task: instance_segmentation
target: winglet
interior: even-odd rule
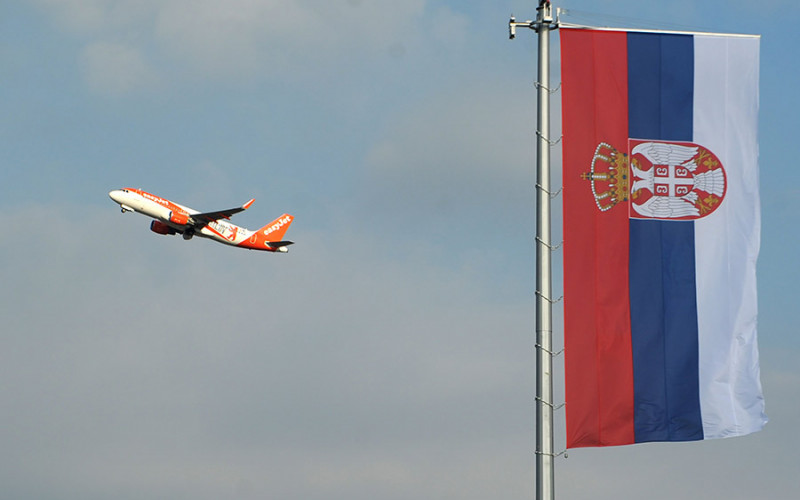
[[[245,203],[242,207],[243,209],[247,209],[254,203],[255,199],[250,199],[249,201]]]

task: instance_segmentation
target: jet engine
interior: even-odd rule
[[[180,225],[186,225],[188,222],[188,215],[184,213],[178,213],[170,211],[169,214],[168,220],[172,223]]]
[[[158,234],[165,235],[173,235],[177,233],[175,229],[168,225],[160,221],[155,220],[151,222],[150,229],[154,232]]]

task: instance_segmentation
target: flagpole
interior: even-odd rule
[[[550,146],[549,99],[550,95],[549,56],[549,34],[557,26],[553,23],[552,6],[550,0],[540,0],[536,21],[516,22],[513,15],[509,22],[509,36],[514,39],[516,27],[527,27],[535,30],[538,34],[537,126],[537,182],[536,187],[537,209],[536,262],[536,352],[537,365],[536,386],[536,500],[554,500],[554,453],[552,356],[552,284],[551,241]]]

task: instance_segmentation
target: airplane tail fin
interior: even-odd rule
[[[275,242],[281,241],[292,222],[294,218],[292,215],[284,214],[279,217],[258,230],[257,232],[260,236],[264,236],[264,241]]]
[[[287,252],[286,247],[293,243],[289,241],[283,241],[283,237],[294,219],[292,215],[288,214],[284,214],[254,232],[250,238],[240,245],[248,248],[272,251]]]

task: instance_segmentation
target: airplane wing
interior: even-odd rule
[[[243,206],[225,210],[192,214],[190,216],[190,220],[193,226],[201,227],[220,219],[228,219],[233,215],[243,211],[250,207],[254,201],[254,198],[245,203]]]

